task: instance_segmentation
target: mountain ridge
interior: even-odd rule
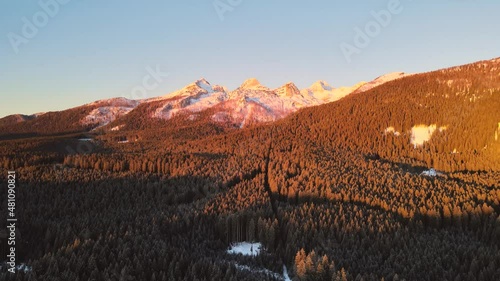
[[[207,122],[222,123],[237,128],[241,128],[255,124],[275,121],[283,118],[301,109],[337,101],[347,96],[354,95],[372,90],[390,82],[422,74],[408,74],[401,72],[394,72],[380,76],[369,82],[361,82],[352,86],[335,88],[322,80],[314,82],[310,87],[300,90],[293,82],[289,82],[277,88],[272,89],[263,85],[255,78],[250,78],[244,81],[238,88],[231,90],[223,86],[212,84],[203,77],[178,90],[165,95],[141,100],[133,100],[122,97],[100,100],[61,111],[30,115],[11,115],[0,119],[0,135],[7,135],[25,133],[47,134],[93,130],[97,129],[108,130],[116,130],[127,129],[128,118],[123,118],[133,112],[136,119],[140,118],[144,122],[151,122],[155,123],[169,120],[177,116],[183,116],[188,120],[193,121],[199,119],[202,114]],[[491,60],[480,61],[465,65],[437,70],[433,72],[459,71],[472,65],[484,65],[494,63],[500,60],[496,58]],[[441,81],[451,87],[460,81]],[[473,96],[468,99],[478,99]]]
[[[151,117],[163,120],[169,120],[175,116],[185,114],[190,119],[196,119],[199,113],[212,108],[219,111],[212,113],[211,120],[215,122],[228,122],[237,127],[242,128],[250,124],[275,121],[281,119],[302,108],[313,106],[335,101],[352,93],[366,83],[362,82],[351,87],[334,88],[324,81],[316,81],[310,88],[300,89],[292,82],[288,82],[277,88],[273,89],[263,85],[255,78],[247,78],[237,89],[231,90],[224,86],[212,84],[205,78],[200,78],[180,89],[164,95],[140,100],[134,100],[121,97],[99,100],[60,111],[48,112],[45,118],[49,120],[48,116],[59,115],[70,115],[71,110],[78,114],[78,122],[74,124],[67,124],[66,127],[72,127],[72,131],[77,131],[78,125],[83,129],[97,129],[113,124],[109,129],[119,130],[127,124],[116,124],[120,119],[138,108],[143,109],[138,106],[147,103],[156,108],[151,112],[143,112]],[[0,127],[9,132],[9,128],[23,123],[36,120],[45,114],[22,115],[15,114],[0,118]],[[33,122],[34,127],[53,127],[53,125],[36,125],[37,122]],[[30,132],[29,128],[24,128],[23,132]],[[75,116],[70,117],[66,120],[75,120]],[[80,116],[84,111],[86,115]],[[44,124],[43,117],[40,122]]]

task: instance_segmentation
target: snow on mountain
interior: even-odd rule
[[[274,121],[282,118],[302,108],[336,101],[354,92],[363,91],[389,81],[407,75],[402,73],[394,73],[380,77],[369,83],[362,82],[350,87],[334,88],[324,81],[318,81],[306,89],[301,90],[292,82],[287,83],[280,87],[273,89],[264,86],[255,78],[246,79],[237,89],[230,91],[222,86],[214,85],[202,78],[178,90],[163,96],[138,101],[121,98],[97,101],[87,105],[95,108],[82,120],[82,124],[97,124],[103,126],[128,113],[142,103],[154,103],[154,108],[151,117],[167,120],[179,114],[186,114],[190,120],[196,119],[195,114],[208,109],[213,109],[212,120],[223,123],[230,123],[242,127],[257,123]]]
[[[217,122],[226,122],[235,124],[241,127],[256,123],[275,121],[305,106],[315,105],[307,99],[303,97],[299,89],[292,83],[288,83],[274,90],[264,86],[254,77],[243,82],[242,85],[233,91],[229,91],[225,88],[221,86],[212,86],[207,80],[203,79],[198,80],[179,90],[165,96],[148,100],[149,101],[160,101],[161,105],[154,112],[153,117],[160,118],[167,120],[178,114],[185,113],[196,113],[213,107],[216,112],[212,115],[212,119]]]
[[[351,87],[346,87],[334,88],[324,81],[317,81],[312,85],[308,88],[301,91],[302,95],[309,98],[311,102],[315,105],[319,105],[325,103],[336,101],[352,93],[361,87],[366,82],[361,82]]]
[[[298,89],[294,83],[291,82],[287,83],[274,91],[281,97],[291,97],[296,96],[301,94],[299,89]]]
[[[426,125],[421,124],[419,125],[413,126],[411,132],[411,142],[414,146],[416,148],[424,145],[424,143],[429,141],[433,135],[436,130],[437,130],[441,133],[447,130],[447,126],[442,126],[438,128],[436,124],[432,124],[428,126]]]
[[[125,99],[127,98],[114,98],[105,100],[101,100],[88,104],[84,105],[84,107],[95,107],[92,111],[80,121],[84,125],[97,125],[98,127],[106,125],[111,122],[112,122],[118,118],[127,114],[139,105],[140,101]]]
[[[188,85],[181,89],[160,97],[149,99],[146,101],[165,100],[186,97],[201,94],[210,94],[216,92],[225,92],[224,88],[220,86],[213,86],[204,78],[202,78]]]
[[[178,114],[186,112],[194,113],[199,112],[212,107],[227,99],[227,94],[225,89],[220,86],[212,86],[209,82],[204,79],[200,79],[190,84],[182,89],[161,98],[157,98],[153,100],[161,100],[165,102],[157,109],[153,115],[153,117],[165,119],[169,119]]]
[[[237,89],[229,93],[228,98],[217,108],[217,112],[212,115],[212,119],[217,122],[228,122],[239,125],[241,127],[256,123],[274,121],[285,116],[283,101],[277,94],[276,92],[260,84],[257,79],[253,78],[247,80]]]
[[[250,78],[245,81],[244,81],[240,87],[241,89],[245,89],[262,90],[268,90],[270,89],[262,85],[261,84],[256,78]]]
[[[413,74],[409,74],[402,72],[394,72],[379,77],[370,82],[367,83],[360,87],[356,91],[356,93],[363,92],[367,91],[381,85],[391,81],[412,75]]]
[[[213,86],[205,79],[198,80],[177,91],[161,97],[151,99],[147,101],[161,101],[162,105],[156,109],[152,117],[161,118],[167,120],[178,114],[185,113],[190,114],[199,112],[211,108],[215,111],[212,115],[212,120],[223,123],[231,123],[243,127],[256,123],[276,121],[302,108],[318,105],[338,100],[352,93],[366,83],[362,82],[351,87],[332,88],[326,81],[318,81],[308,88],[301,91],[294,83],[290,82],[276,89],[272,89],[263,85],[255,78],[251,78],[244,81],[237,89],[230,91],[221,86]]]
[[[278,88],[273,90],[260,84],[256,79],[249,79],[242,84],[239,88],[229,93],[229,98],[220,105],[219,111],[212,115],[212,119],[217,122],[229,122],[244,127],[251,124],[274,121],[285,117],[301,108],[318,104],[315,100],[303,95],[296,85],[290,82]]]
[[[118,118],[125,115],[135,108],[131,107],[123,107],[107,106],[99,107],[91,111],[82,121],[83,125],[93,124],[97,124],[98,127],[106,125],[111,122],[112,122]]]

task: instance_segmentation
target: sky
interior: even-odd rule
[[[500,35],[499,0],[375,0],[365,1],[230,0],[135,1],[129,0],[20,0],[0,2],[0,117],[16,113],[28,114],[60,110],[111,97],[148,98],[167,94],[203,77],[211,83],[235,89],[247,78],[255,77],[264,85],[274,89],[292,80],[299,88],[306,88],[316,81],[324,80],[334,87],[353,85],[361,81],[368,81],[386,73],[401,71],[410,73],[423,72],[500,56]]]

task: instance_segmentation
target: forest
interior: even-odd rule
[[[293,280],[500,280],[500,141],[494,136],[500,132],[500,77],[497,63],[489,61],[407,77],[384,84],[367,92],[351,95],[337,102],[302,110],[282,120],[241,129],[210,122],[208,116],[191,123],[180,117],[171,120],[145,124],[145,119],[130,117],[130,127],[120,131],[95,130],[90,132],[74,126],[59,129],[53,134],[40,128],[33,134],[23,126],[14,137],[5,134],[0,144],[0,179],[3,184],[10,169],[18,174],[17,198],[19,225],[17,236],[19,261],[29,266],[29,270],[10,275],[2,265],[0,280],[283,280],[283,265]],[[264,249],[255,257],[227,253],[231,244],[244,241],[261,243]],[[420,124],[444,127],[421,145],[412,144],[412,127]],[[5,236],[0,232],[1,261],[7,256]],[[2,188],[1,217],[6,218],[6,189]],[[431,168],[438,172],[434,175],[427,173]]]

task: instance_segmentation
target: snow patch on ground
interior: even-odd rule
[[[226,251],[230,254],[241,254],[245,256],[255,256],[259,255],[262,248],[262,247],[261,243],[260,243],[239,242],[241,243],[236,243],[231,245],[230,249]]]
[[[432,168],[428,170],[422,172],[421,175],[424,176],[433,177],[442,176],[443,174],[435,170],[435,169]]]
[[[286,281],[291,281],[290,277],[289,277],[287,269],[285,265],[283,265],[283,279]]]
[[[396,131],[394,127],[390,126],[391,127],[386,128],[384,132],[386,135],[391,133],[395,135],[396,136],[400,136],[401,134],[400,132]]]
[[[22,271],[26,273],[27,272],[28,272],[32,271],[32,267],[29,266],[25,264],[19,264],[21,265],[17,265],[16,268],[17,271]]]
[[[428,126],[424,125],[418,125],[413,127],[412,130],[411,142],[414,146],[415,148],[419,146],[421,146],[426,142],[430,140],[437,127],[434,123],[433,125]]]
[[[116,126],[111,129],[111,131],[118,131],[124,127],[125,126],[123,123],[122,125]]]
[[[265,269],[256,269],[245,265],[235,264],[236,268],[240,270],[244,270],[256,273],[259,273],[267,275],[273,277],[277,279],[284,279],[284,277],[279,274],[264,268]]]
[[[252,268],[249,266],[245,265],[241,265],[237,263],[235,263],[235,267],[239,270],[250,271],[250,272],[264,274],[271,277],[282,280],[287,281],[291,281],[290,277],[289,277],[287,269],[285,265],[283,265],[283,273],[281,276],[280,274],[264,268],[265,269]]]
[[[411,142],[414,146],[416,148],[423,145],[424,143],[429,141],[434,133],[438,128],[436,124],[433,124],[428,126],[426,125],[417,125],[412,128],[411,133]],[[439,131],[442,132],[446,130],[446,126],[444,126],[439,128]]]
[[[15,266],[15,270],[18,272],[22,271],[22,272],[26,273],[32,271],[32,267],[29,266],[23,263],[20,264]],[[4,263],[1,265],[0,266],[0,270],[3,269],[4,266],[9,268],[11,267],[6,265],[8,264]]]
[[[253,257],[258,256],[263,248],[261,243],[240,242],[238,243],[233,243],[227,251],[227,253],[232,254],[241,254],[245,256],[249,256]],[[272,277],[277,279],[281,279],[287,281],[292,280],[289,278],[287,269],[285,265],[283,265],[283,275],[264,268],[265,269],[252,268],[246,265],[241,265],[236,263],[235,265],[237,269],[242,270],[258,273],[264,274]]]
[[[496,132],[495,133],[495,141],[498,141],[500,133],[500,121],[498,124],[498,128]]]
[[[85,141],[86,142],[93,141],[93,139],[91,138],[80,138],[82,139],[78,139],[78,141]]]

